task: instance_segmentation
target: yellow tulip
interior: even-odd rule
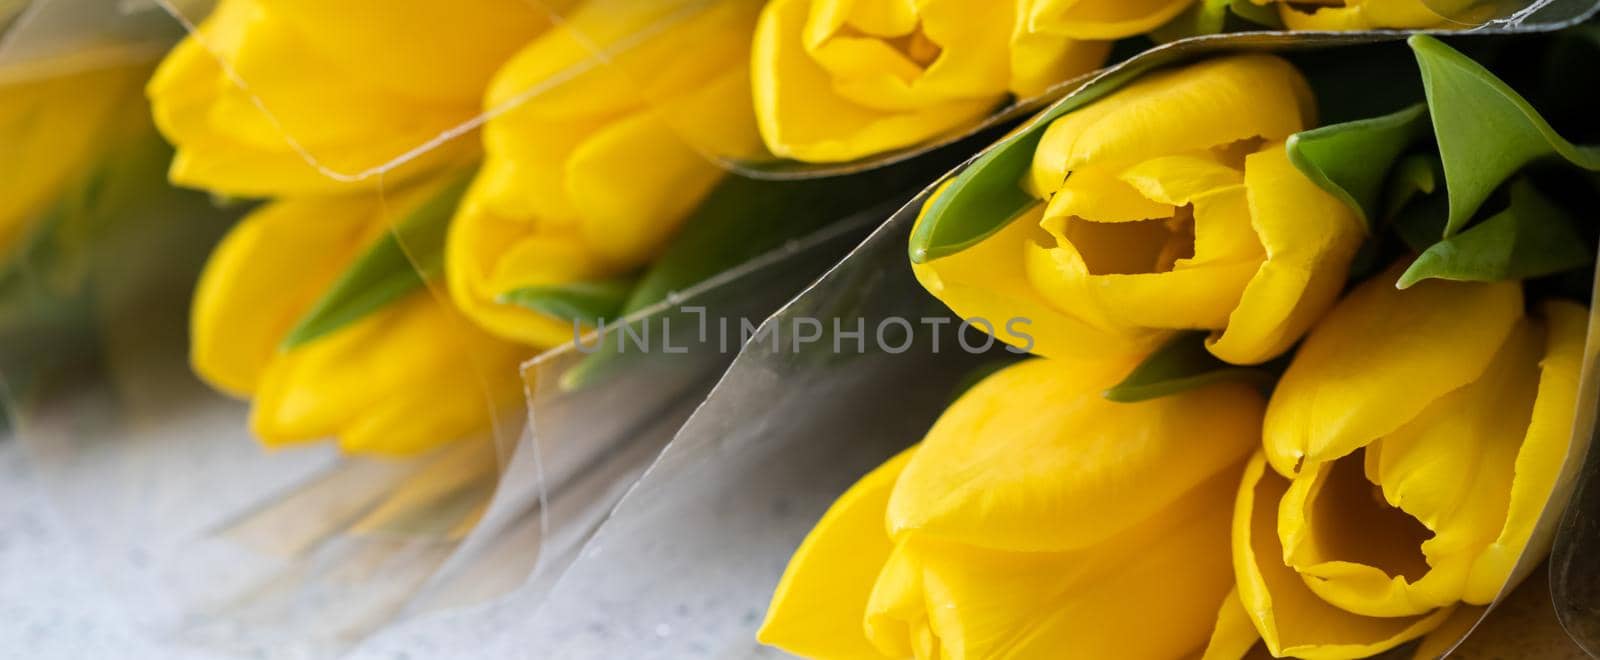
[[[486,160],[450,228],[447,264],[450,288],[459,307],[495,335],[543,348],[571,341],[571,323],[500,301],[502,295],[520,288],[605,277],[633,271],[650,260],[724,172],[705,155],[748,151],[758,140],[748,112],[748,72],[744,57],[757,8],[747,2],[725,2],[697,10],[689,0],[598,0],[581,5],[562,25],[523,49],[496,75],[485,104],[496,112],[484,129]],[[608,50],[606,62],[596,60],[596,47]]]
[[[1525,316],[1520,283],[1460,283],[1429,280],[1402,291],[1394,287],[1404,263],[1359,286],[1311,332],[1273,394],[1263,425],[1264,452],[1252,461],[1240,490],[1234,526],[1234,545],[1240,604],[1273,654],[1310,658],[1355,658],[1374,654],[1426,633],[1441,624],[1459,604],[1485,605],[1518,579],[1516,562],[1535,539],[1535,526],[1552,493],[1572,439],[1588,311],[1574,303],[1551,301],[1540,304],[1538,317]]]
[[[1286,27],[1292,30],[1307,31],[1340,31],[1390,29],[1464,28],[1476,25],[1492,17],[1492,8],[1480,0],[1346,0],[1334,2],[1305,2],[1301,0],[1251,0],[1258,5],[1276,4]]]
[[[1057,119],[1044,131],[1025,184],[1042,202],[1001,231],[966,250],[913,267],[920,282],[959,315],[999,323],[1018,317],[1030,319],[1035,353],[1049,357],[1080,358],[1145,352],[1180,329],[1211,330],[1208,349],[1220,359],[1239,364],[1261,363],[1286,351],[1335,300],[1364,232],[1354,211],[1304,177],[1288,160],[1284,139],[1313,125],[1314,103],[1305,80],[1287,61],[1268,55],[1237,55],[1150,75],[1092,104]]]
[[[33,221],[58,198],[73,179],[84,174],[109,147],[141,130],[148,131],[148,120],[142,113],[125,111],[138,100],[139,85],[149,70],[143,66],[106,68],[63,76],[21,79],[0,83],[0,258],[6,258],[33,225]]]
[[[403,217],[439,191],[439,181],[407,188],[385,201],[366,195],[298,198],[272,203],[248,215],[219,245],[205,268],[196,291],[191,320],[191,361],[197,373],[218,389],[253,400],[250,421],[253,432],[269,446],[335,436],[343,450],[355,453],[410,454],[488,430],[497,406],[516,399],[521,392],[517,366],[527,351],[488,336],[427,290],[420,289],[325,336],[291,348],[281,347],[286,335],[369,244],[387,230],[393,218]]]
[[[1132,364],[1119,360],[1095,365],[1031,359],[981,381],[947,410],[920,444],[869,474],[836,502],[797,550],[774,595],[759,640],[812,658],[1179,658],[1206,648],[1220,606],[1234,584],[1227,539],[1233,496],[1245,461],[1258,444],[1263,401],[1255,389],[1228,382],[1134,404],[1109,403],[1100,393]]]
[[[1010,97],[1030,98],[1061,82],[1101,66],[1113,40],[1146,32],[1182,13],[1191,0],[769,0],[755,34],[752,75],[756,113],[762,137],[773,155],[814,162],[847,161],[915,144],[971,126]]]
[[[442,3],[429,0],[222,0],[207,19],[165,58],[147,88],[158,126],[178,150],[169,176],[176,183],[244,197],[331,193],[363,185],[393,184],[421,172],[475,157],[476,139],[453,139],[419,155],[381,178],[371,173],[479,114],[482,91],[495,70],[512,53],[547,27],[547,13],[517,0],[478,0],[468,3]]]

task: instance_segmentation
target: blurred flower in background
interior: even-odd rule
[[[138,113],[126,113],[127,106],[138,103],[140,86],[150,69],[145,66],[120,66],[59,76],[40,71],[37,77],[24,77],[25,71],[12,70],[0,79],[0,255],[9,255],[50,206],[56,203],[64,190],[109,153],[148,132],[148,121]]]
[[[829,162],[848,161],[912,145],[974,125],[1010,98],[1026,99],[1044,93],[1050,86],[1097,69],[1106,59],[1113,40],[1148,32],[1182,12],[1192,0],[1125,2],[1121,0],[939,0],[917,3],[888,0],[771,0],[764,9],[755,37],[752,76],[756,113],[764,141],[772,154],[804,161]]]
[[[409,156],[409,160],[380,179],[389,185],[438,167],[469,162],[480,150],[475,139],[431,140],[479,115],[483,90],[499,65],[548,26],[548,14],[517,0],[477,0],[467,3],[367,0],[331,3],[311,0],[222,0],[206,19],[168,55],[148,86],[156,122],[178,151],[170,173],[174,183],[241,197],[319,194],[379,185],[375,170]]]
[[[192,319],[192,360],[196,372],[219,390],[252,399],[251,429],[268,446],[333,436],[347,453],[411,454],[488,431],[496,411],[521,397],[517,363],[528,356],[524,350],[486,335],[422,286],[421,277],[364,315],[321,336],[295,340],[290,336],[361,256],[389,237],[391,215],[408,219],[444,197],[437,222],[448,216],[462,185],[448,177],[438,177],[396,191],[386,200],[364,195],[293,198],[267,204],[243,219],[215,250],[196,289]]]
[[[505,301],[505,294],[528,287],[627,276],[651,261],[725,172],[709,155],[748,152],[758,141],[749,113],[747,53],[757,5],[746,1],[722,2],[706,7],[683,1],[592,0],[577,7],[561,25],[521,50],[496,75],[483,104],[492,114],[484,128],[485,162],[451,227],[446,263],[452,295],[467,315],[494,334],[542,349],[571,341],[574,323]]]
[[[231,196],[278,198],[245,218],[214,253],[197,290],[192,319],[194,370],[225,393],[252,398],[251,430],[267,445],[334,437],[349,453],[412,454],[467,437],[484,438],[521,390],[516,364],[531,353],[484,334],[458,313],[443,292],[427,286],[442,275],[443,234],[464,188],[464,173],[480,154],[476,133],[448,134],[478,116],[484,89],[503,62],[548,26],[549,13],[511,0],[486,0],[457,7],[425,2],[320,3],[225,0],[164,61],[146,88],[159,126],[178,149],[171,171],[172,182]]]

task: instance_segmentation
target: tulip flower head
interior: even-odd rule
[[[213,253],[197,286],[191,320],[191,361],[196,372],[216,388],[252,400],[251,428],[265,444],[274,445],[335,437],[343,450],[356,453],[411,454],[486,431],[493,424],[494,408],[522,393],[516,364],[527,355],[524,349],[488,336],[422,287],[327,335],[287,348],[283,340],[365,248],[390,229],[391,213],[400,218],[439,191],[442,182],[432,180],[400,191],[385,203],[369,195],[294,198],[265,205],[240,221]]]
[[[757,118],[767,147],[774,155],[812,162],[846,161],[916,144],[975,124],[1010,98],[1032,98],[1054,85],[1101,66],[1113,40],[1146,32],[1182,13],[1192,0],[1123,1],[1114,0],[770,0],[755,34],[752,77]]]
[[[34,221],[74,178],[83,175],[109,147],[129,139],[138,130],[148,131],[148,117],[125,110],[138,101],[138,87],[149,68],[142,66],[101,68],[62,76],[21,78],[0,84],[0,259],[8,256],[33,225]]]
[[[498,73],[488,91],[486,108],[504,108],[485,126],[486,161],[451,226],[447,263],[452,296],[469,317],[496,335],[545,349],[571,340],[572,323],[502,301],[515,289],[623,275],[649,262],[725,172],[705,155],[747,152],[758,139],[748,112],[748,71],[744,58],[757,7],[741,2],[725,2],[684,17],[685,1],[602,0],[583,4],[563,25],[525,47]],[[602,63],[593,52],[597,42],[610,51]]]
[[[1207,647],[1219,607],[1233,585],[1226,529],[1241,468],[1258,443],[1263,400],[1253,388],[1237,383],[1220,383],[1137,404],[1111,403],[1099,394],[1131,365],[1124,363],[1088,365],[1039,359],[1012,366],[980,382],[944,413],[921,443],[871,473],[837,500],[796,552],[778,587],[758,638],[791,652],[811,658],[1179,658]],[[1204,418],[1207,426],[1198,436],[1192,421]]]
[[[1355,211],[1318,187],[1291,165],[1283,141],[1314,124],[1314,103],[1305,79],[1286,61],[1269,55],[1236,55],[1153,74],[1052,122],[1040,138],[1026,186],[1041,202],[972,248],[913,267],[922,285],[964,318],[1031,318],[1039,355],[1083,359],[1110,354],[1142,354],[1178,330],[1210,330],[1209,351],[1235,364],[1257,364],[1285,352],[1334,301],[1365,232]]]
[[[441,3],[428,0],[221,0],[196,31],[170,52],[146,88],[159,128],[178,149],[169,176],[174,183],[241,197],[322,194],[378,185],[380,178],[391,184],[477,156],[476,139],[454,139],[417,153],[411,152],[478,115],[482,91],[499,64],[547,27],[548,15],[517,0],[478,0],[468,3]]]
[[[1273,654],[1312,658],[1357,658],[1377,653],[1433,630],[1460,604],[1486,605],[1522,577],[1513,573],[1527,548],[1542,541],[1534,533],[1572,442],[1587,311],[1573,302],[1545,301],[1533,316],[1525,314],[1520,282],[1469,283],[1428,280],[1402,291],[1394,288],[1403,264],[1360,285],[1312,331],[1274,392],[1263,425],[1264,452],[1252,462],[1240,490],[1234,528],[1234,555],[1242,607]]]

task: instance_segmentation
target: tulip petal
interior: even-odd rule
[[[906,112],[959,100],[979,98],[1001,99],[1007,92],[1009,58],[1004,56],[1011,38],[1014,10],[1012,3],[927,2],[918,7],[913,29],[891,35],[848,36],[849,32],[836,32],[808,49],[813,59],[829,74],[835,92],[853,102],[879,111]],[[920,54],[925,61],[913,60],[921,43]],[[825,5],[831,0],[816,0]]]
[[[218,389],[242,397],[255,391],[264,371],[277,355],[282,339],[384,224],[376,212],[376,198],[356,197],[311,198],[275,203],[256,210],[235,226],[213,252],[198,282],[191,310],[191,363],[197,374]]]
[[[1137,185],[1130,185],[1125,174],[1120,178],[1113,169],[1085,167],[1073,171],[1050,196],[1045,214],[1046,218],[1078,217],[1104,223],[1137,221],[1172,217],[1176,206],[1184,202],[1159,201],[1144,194]]]
[[[1252,54],[1217,58],[1179,69],[1148,74],[1119,91],[1055,120],[1046,130],[1036,151],[1031,173],[1034,190],[1052,190],[1070,172],[1090,164],[1132,164],[1175,153],[1201,151],[1253,138],[1280,141],[1314,123],[1314,104],[1307,82],[1289,62],[1273,56]]]
[[[1442,26],[1448,22],[1424,0],[1354,0],[1337,5],[1321,6],[1309,11],[1292,6],[1280,0],[1280,14],[1287,28],[1294,31],[1347,31],[1380,29],[1418,29]]]
[[[682,141],[671,128],[651,113],[640,113],[598,131],[571,154],[566,166],[567,192],[583,220],[579,227],[587,245],[616,271],[626,270],[642,264],[658,251],[703,196],[724,174],[723,170]],[[630,172],[628,177],[617,176],[621,172]]]
[[[773,599],[756,638],[761,642],[801,656],[823,659],[869,659],[882,657],[865,636],[862,626],[875,579],[890,558],[893,547],[883,529],[883,515],[893,484],[916,448],[906,450],[871,472],[845,492],[829,509],[796,550],[776,588]]]
[[[1361,223],[1354,211],[1318,187],[1293,167],[1281,143],[1274,142],[1245,158],[1245,179],[1251,223],[1268,257],[1246,286],[1238,304],[1230,316],[1225,329],[1208,340],[1208,348],[1219,358],[1234,364],[1259,364],[1285,352],[1330,308],[1345,282],[1350,263],[1364,236]]]
[[[1207,329],[1223,327],[1263,256],[1251,224],[1240,174],[1210,154],[1158,157],[1128,168],[1114,179],[1095,166],[1076,169],[1049,204],[1042,226],[1055,238],[1055,248],[1029,250],[1030,275],[1041,293],[1059,309],[1092,310],[1109,325],[1140,328]],[[1172,299],[1183,299],[1184,305],[1171,305]]]
[[[1376,617],[1420,616],[1459,600],[1461,570],[1442,567],[1433,572],[1422,550],[1432,532],[1405,512],[1382,501],[1363,475],[1363,460],[1359,454],[1309,466],[1291,484],[1281,502],[1278,515],[1278,535],[1284,549],[1283,561],[1302,576],[1307,587],[1321,599],[1352,614]]]
[[[889,502],[888,527],[894,538],[906,534],[981,547],[1017,551],[1057,551],[1090,547],[1146,520],[1222,469],[1242,459],[1256,445],[1262,401],[1255,389],[1241,383],[1221,383],[1139,403],[1112,403],[1100,395],[1134,366],[1130,360],[1096,364],[1032,359],[997,372],[968,391],[940,417],[905,470]],[[1192,419],[1208,419],[1203,441],[1194,439]]]
[[[1242,660],[1260,643],[1260,637],[1243,606],[1236,588],[1229,591],[1218,612],[1215,627],[1200,660]]]
[[[1174,246],[1193,241],[1168,228],[1164,222],[1106,224],[1080,221],[1068,224],[1055,219],[1044,224],[1058,239],[1055,248],[1030,247],[1028,251],[1028,271],[1035,288],[1058,309],[1082,310],[1082,317],[1097,312],[1110,327],[1145,328],[1123,332],[1134,337],[1170,330],[1215,328],[1224,324],[1249,279],[1258,267],[1251,261],[1201,262],[1179,258],[1169,270],[1159,270],[1162,263],[1170,262]],[[1173,305],[1172,300],[1184,300],[1183,305]],[[1136,231],[1118,231],[1131,226]]]
[[[1011,37],[1010,56],[1010,90],[1019,98],[1028,99],[1040,96],[1054,87],[1095,71],[1108,59],[1112,45],[1111,41],[1083,41],[1072,39],[1063,39],[1056,35],[1036,32],[1027,27],[1027,14],[1020,12]]]
[[[1268,458],[1281,475],[1296,475],[1303,464],[1334,460],[1393,432],[1441,396],[1479,378],[1522,316],[1522,295],[1519,282],[1463,283],[1429,280],[1401,292],[1393,286],[1406,264],[1399,263],[1357,287],[1347,298],[1332,309],[1306,339],[1275,390],[1265,420],[1263,438]]]
[[[1166,509],[1093,546],[1076,551],[1043,553],[1000,551],[929,540],[913,535],[912,542],[924,571],[925,606],[943,658],[958,659],[1054,657],[1075,658],[1173,658],[1201,651],[1211,633],[1218,608],[1232,585],[1226,528],[1241,462],[1224,467],[1173,501]]]
[[[1038,0],[1033,3],[1030,19],[1030,28],[1043,32],[1062,35],[1081,40],[1114,40],[1146,33],[1175,18],[1192,4],[1194,0]]]
[[[243,196],[334,192],[347,189],[353,183],[330,177],[329,172],[353,177],[389,163],[477,113],[476,95],[459,97],[450,103],[397,97],[348,69],[318,58],[283,8],[268,8],[257,0],[224,0],[194,35],[184,40],[164,60],[147,87],[156,124],[178,148],[170,175],[175,182]],[[437,165],[462,161],[476,152],[475,140],[451,140],[387,173],[390,184]],[[217,61],[222,57],[239,77],[230,77]]]
[[[1138,164],[1122,172],[1120,178],[1138,190],[1146,198],[1175,206],[1191,205],[1195,223],[1192,257],[1178,262],[1184,264],[1259,262],[1265,256],[1261,242],[1252,223],[1243,177],[1240,171],[1224,164],[1217,155],[1209,153],[1202,155],[1183,155],[1159,157]],[[1220,289],[1238,291],[1221,284]]]
[[[572,0],[540,0],[549,3],[549,8],[532,6],[518,0],[476,0],[471,3],[439,3],[432,0],[345,0],[336,3],[320,0],[271,0],[269,12],[291,22],[304,43],[323,60],[333,62],[392,93],[432,102],[476,102],[493,73],[516,49],[548,26],[551,11],[562,11]]]
[[[1137,190],[1143,198],[1174,206],[1186,204],[1201,196],[1243,184],[1244,180],[1240,171],[1228,166],[1215,157],[1186,154],[1155,157],[1123,170],[1119,177],[1123,182]],[[1074,170],[1073,176],[1077,176],[1081,170]]]
[[[1371,514],[1372,492],[1364,480],[1350,503],[1318,502],[1320,508],[1347,506],[1353,511],[1367,511],[1354,524],[1367,529],[1401,511],[1417,521],[1409,527],[1415,532],[1431,531],[1431,537],[1407,551],[1412,561],[1426,559],[1422,572],[1414,562],[1404,575],[1396,575],[1395,563],[1339,562],[1349,556],[1327,556],[1319,546],[1339,548],[1340,529],[1318,529],[1315,524],[1304,530],[1302,547],[1285,539],[1293,564],[1315,579],[1307,581],[1324,599],[1352,612],[1376,616],[1413,615],[1463,599],[1469,568],[1504,525],[1512,482],[1513,466],[1531,417],[1538,380],[1537,361],[1543,338],[1535,323],[1522,321],[1478,380],[1443,396],[1411,421],[1366,450],[1367,477],[1380,486],[1390,515]],[[1364,540],[1357,549],[1364,555],[1387,545],[1382,541]],[[1394,533],[1386,538],[1419,540],[1416,534]],[[1280,532],[1291,518],[1286,512],[1280,523]]]
[[[1537,393],[1529,426],[1516,458],[1505,522],[1497,537],[1475,562],[1467,583],[1465,600],[1476,603],[1487,602],[1508,590],[1522,576],[1513,574],[1517,569],[1528,570],[1532,566],[1517,566],[1529,544],[1549,543],[1549,537],[1536,538],[1538,527],[1564,465],[1573,449],[1573,428],[1577,414],[1578,383],[1582,367],[1589,312],[1578,304],[1551,300],[1540,306],[1547,331]]]
[[[895,545],[873,585],[864,614],[864,625],[867,638],[878,651],[888,657],[928,657],[925,649],[919,649],[921,632],[929,626],[923,579],[923,568],[911,542],[903,541]],[[887,497],[883,504],[887,506]]]
[[[1310,660],[1360,658],[1380,653],[1420,636],[1439,626],[1453,609],[1445,607],[1424,616],[1382,618],[1361,616],[1339,609],[1316,596],[1297,573],[1280,561],[1283,551],[1277,532],[1278,504],[1290,486],[1288,480],[1267,469],[1266,456],[1258,453],[1248,464],[1238,494],[1233,521],[1233,559],[1240,600],[1270,652],[1277,657],[1298,657]]]
[[[1148,350],[1162,340],[1164,333],[1110,327],[1104,320],[1079,316],[1082,311],[1094,315],[1095,310],[1073,310],[1071,314],[1054,306],[1035,288],[1028,271],[1029,252],[1041,249],[1038,242],[1051,240],[1037,225],[1044,206],[1040,206],[969,249],[922,264],[912,264],[913,273],[924,288],[964,319],[984,318],[997,327],[1008,327],[1013,322],[1033,338],[1032,352],[1042,356],[1098,360],[1116,356],[1132,356]],[[1024,341],[1008,332],[996,337],[1013,346],[1025,346]]]
[[[597,278],[607,275],[606,267],[596,260],[579,237],[569,232],[536,232],[526,223],[507,220],[473,201],[474,194],[470,193],[452,221],[447,235],[445,266],[447,281],[453,302],[471,319],[486,330],[502,338],[540,348],[554,347],[572,340],[575,331],[572,324],[528,309],[500,302],[501,295],[519,288]],[[483,183],[481,177],[474,188]]]
[[[265,444],[274,445],[337,436],[347,452],[413,454],[490,428],[494,406],[520,394],[520,381],[515,366],[524,355],[516,346],[490,339],[422,290],[333,333],[279,355],[265,371],[251,411],[251,428]]]

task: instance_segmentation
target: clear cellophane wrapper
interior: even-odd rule
[[[828,274],[767,321],[768,328],[788,328],[798,319],[843,320],[847,329],[863,318],[869,331],[886,318],[945,319],[941,350],[935,350],[932,334],[923,331],[904,353],[889,353],[869,340],[864,353],[833,354],[829,337],[797,353],[790,346],[751,342],[552,588],[541,604],[521,603],[518,627],[482,631],[487,649],[544,648],[554,657],[788,657],[753,641],[768,602],[792,552],[834,499],[869,470],[918,441],[974,373],[993,363],[1016,359],[1003,351],[977,355],[954,349],[956,320],[915,282],[904,253],[920,198],[892,218]],[[1557,487],[1515,575],[1538,583],[1509,585],[1499,598],[1511,598],[1509,621],[1479,619],[1432,641],[1430,648],[1453,649],[1476,626],[1485,630],[1476,650],[1512,654],[1504,657],[1576,657],[1550,610],[1550,592],[1562,592],[1561,576],[1548,578],[1540,565],[1579,476],[1594,428],[1600,337],[1591,316],[1580,395],[1585,404],[1573,426],[1574,440]],[[1392,657],[1412,657],[1413,645],[1398,649]]]

